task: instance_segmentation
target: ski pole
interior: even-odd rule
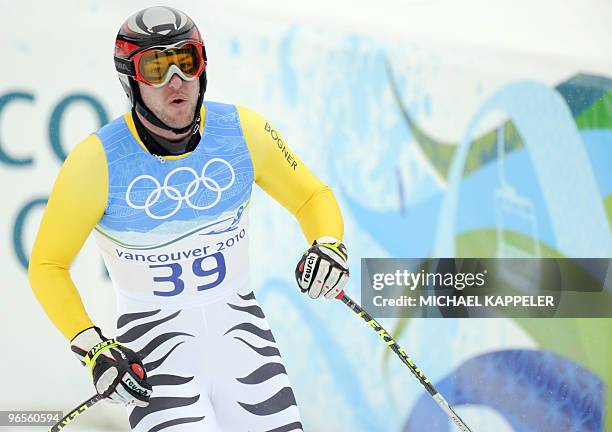
[[[404,351],[382,326],[375,320],[360,306],[342,291],[336,298],[340,300],[372,327],[383,340],[399,357],[402,361],[425,388],[437,403],[447,414],[462,432],[472,432],[471,430],[453,409],[444,398],[433,386],[428,379]]]
[[[103,398],[103,395],[96,394],[90,398],[85,401],[76,408],[71,411],[65,416],[57,423],[48,430],[48,432],[57,432],[61,431],[64,427],[72,421],[79,415],[95,404]]]

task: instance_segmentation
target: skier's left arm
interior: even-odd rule
[[[342,244],[343,230],[342,216],[336,200],[330,188],[314,176],[299,158],[291,151],[282,137],[270,122],[252,110],[242,107],[237,107],[244,135],[253,163],[255,182],[266,192],[293,214],[298,221],[306,238],[312,245],[303,255],[296,268],[296,278],[301,290],[313,298],[323,295],[327,298],[333,298],[342,290],[348,279],[348,258],[345,246]]]

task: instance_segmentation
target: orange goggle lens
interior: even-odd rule
[[[187,78],[193,78],[199,75],[205,67],[205,62],[202,56],[202,52],[200,47],[194,44],[189,43],[177,48],[153,49],[146,51],[140,56],[137,67],[140,77],[145,81],[154,85],[163,83],[166,79],[169,70],[172,65],[176,65],[185,76]]]

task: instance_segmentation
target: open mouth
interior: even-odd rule
[[[175,106],[179,106],[186,102],[186,100],[181,98],[175,98],[170,101],[170,104]]]

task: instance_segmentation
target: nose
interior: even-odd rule
[[[182,86],[183,82],[179,75],[175,73],[171,78],[168,84],[168,86],[174,90],[178,90]]]

